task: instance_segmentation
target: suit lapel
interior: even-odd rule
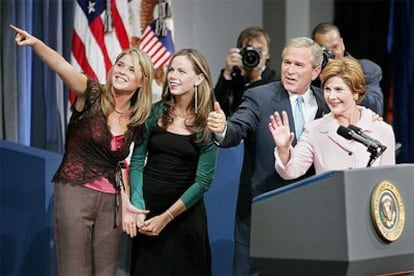
[[[311,86],[311,89],[316,99],[318,107],[315,117],[316,118],[314,119],[323,117],[323,115],[327,114],[329,111],[322,94],[321,90]]]

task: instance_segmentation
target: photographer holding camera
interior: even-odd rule
[[[245,91],[250,88],[269,83],[277,79],[275,71],[268,67],[270,59],[270,36],[260,27],[253,26],[245,29],[240,33],[237,42],[237,48],[231,48],[226,55],[225,68],[221,70],[219,78],[214,90],[218,102],[227,116],[231,115],[241,103],[241,99]]]
[[[366,85],[366,93],[362,101],[362,102],[358,104],[369,108],[381,116],[383,116],[384,108],[383,93],[380,84],[382,77],[382,71],[381,67],[372,61],[367,59],[358,59],[364,73]],[[338,27],[330,23],[320,23],[312,30],[312,39],[317,43],[322,46],[324,55],[324,62],[326,62],[330,59],[345,57],[352,58],[351,54],[345,51],[345,46]],[[321,86],[314,82],[313,82],[313,85]],[[322,68],[324,68],[324,64],[322,64]]]

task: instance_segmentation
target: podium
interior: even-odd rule
[[[394,166],[366,168],[327,172],[266,193],[253,198],[252,209],[250,254],[263,275],[376,275],[409,272],[414,271],[414,164],[403,164]]]
[[[0,275],[57,275],[56,269],[55,250],[52,225],[53,221],[53,190],[54,186],[51,182],[52,177],[59,165],[62,158],[60,154],[55,153],[6,141],[0,139],[0,245]]]

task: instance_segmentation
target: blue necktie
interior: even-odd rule
[[[302,133],[305,122],[304,118],[303,109],[302,111],[304,101],[302,96],[298,96],[296,100],[296,105],[294,115],[295,130],[296,138],[298,141]]]

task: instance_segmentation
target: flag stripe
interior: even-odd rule
[[[112,63],[110,59],[109,58],[104,38],[104,24],[101,17],[97,17],[95,20],[90,23],[89,27],[92,34],[95,38],[98,46],[101,50],[104,58],[104,61],[106,72],[108,72],[112,65]]]
[[[118,40],[120,43],[122,49],[125,49],[129,47],[129,42],[128,33],[126,27],[127,22],[125,23],[122,18],[119,12],[119,9],[128,11],[127,2],[125,1],[113,1],[115,0],[111,1],[111,5],[113,18],[113,24]]]
[[[157,37],[153,31],[151,26],[147,26],[141,39],[140,49],[141,49],[147,53],[151,59],[154,65],[154,68],[158,68],[165,65],[171,57],[173,52],[166,48],[162,41]]]
[[[97,77],[94,71],[86,58],[85,50],[85,46],[82,42],[80,38],[75,31],[74,33],[73,31],[73,37],[72,41],[73,53],[76,60],[78,64],[82,64],[81,70],[87,75],[96,80],[97,80]]]
[[[167,64],[171,57],[171,55],[164,55],[160,57],[161,58],[156,61],[154,66],[158,68],[158,67],[165,66],[163,65]]]
[[[159,40],[155,37],[155,36],[150,27],[147,27],[147,29],[145,35],[142,40],[141,44],[142,46],[142,50],[143,48],[145,52],[147,50],[157,41]]]
[[[72,52],[75,57],[82,56],[77,58],[79,65],[83,71],[85,71],[83,63],[87,61],[94,72],[97,80],[100,82],[105,82],[106,72],[104,62],[103,54],[100,48],[97,43],[95,38],[90,31],[88,19],[86,15],[80,5],[79,6],[77,0],[75,7],[75,13],[74,28],[73,33],[77,33],[77,35],[82,42],[85,48],[84,53],[78,53],[76,49],[72,49]],[[92,74],[88,76],[93,77]]]
[[[155,47],[154,46],[152,50],[151,50],[149,54],[151,55],[154,60],[156,60],[161,56],[159,55],[165,54],[166,50],[167,49],[163,48],[161,43],[157,43],[157,48]]]

